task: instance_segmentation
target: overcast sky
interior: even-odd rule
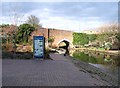
[[[116,22],[118,18],[118,3],[116,2],[16,2],[18,3],[10,2],[3,2],[0,6],[1,9],[2,7],[2,13],[0,16],[0,20],[2,20],[0,23],[0,24],[4,23],[4,24],[8,23],[10,24],[14,22],[11,19],[10,21],[10,17],[12,14],[12,8],[16,8],[19,14],[22,19],[18,20],[21,22],[18,24],[24,23],[27,19],[28,16],[33,15],[34,15],[40,19],[40,23],[44,26],[42,27],[53,28],[54,28],[66,30],[70,30],[79,32],[83,30],[93,29],[98,27],[102,25],[107,23]]]

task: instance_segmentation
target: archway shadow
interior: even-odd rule
[[[69,55],[69,48],[68,50],[70,43],[68,41],[64,40],[60,42],[60,43],[64,42],[65,44],[65,46],[59,46],[59,48],[61,48],[65,49],[65,51],[64,56]]]

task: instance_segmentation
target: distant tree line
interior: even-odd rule
[[[0,28],[3,28],[9,26],[9,24],[2,24],[1,23]]]

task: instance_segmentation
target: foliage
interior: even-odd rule
[[[90,42],[91,40],[91,42],[95,40],[97,36],[96,34],[87,34],[87,35],[89,39]]]
[[[116,49],[119,44],[117,43],[120,42],[119,37],[120,39],[119,35],[120,36],[118,33],[105,33],[101,34],[98,34],[96,40],[97,41],[98,41],[100,45],[98,46],[101,47],[105,49]],[[112,46],[115,45],[116,45],[116,47]]]
[[[38,23],[40,22],[38,17],[34,16],[35,15],[30,15],[28,18],[27,23],[31,25],[36,28],[38,27],[42,27],[42,25]]]
[[[9,24],[4,24],[0,25],[1,29],[2,28],[9,26]]]
[[[101,34],[92,34],[78,33],[73,33],[73,44],[76,45],[80,45],[90,47],[90,46],[93,47],[93,46],[98,48],[102,47],[100,48],[109,49],[116,49],[118,45],[119,43],[120,45],[120,33],[105,32]]]
[[[109,49],[112,47],[112,43],[108,42],[106,42],[103,47],[103,48],[108,50]]]
[[[48,39],[48,43],[49,41],[51,48],[52,46],[53,41],[54,43],[54,37],[49,37]]]
[[[120,43],[120,33],[118,33],[118,24],[116,23],[111,23],[113,24],[104,25],[97,29],[99,30],[98,32],[100,33],[96,34],[92,34],[78,33],[73,33],[73,44],[77,46],[93,47],[99,48],[110,49],[119,49],[120,47],[118,47]]]
[[[98,34],[96,40],[102,42],[104,41],[108,41],[109,38],[115,34],[109,33],[104,33],[102,34]]]
[[[120,33],[118,33],[117,32],[116,37],[119,41],[120,43]]]
[[[50,37],[49,39],[48,37],[48,42],[54,42],[54,38]]]
[[[97,36],[96,34],[92,34],[78,33],[73,33],[73,44],[76,45],[82,45],[90,43],[89,42],[90,40],[91,42],[95,40]]]
[[[97,48],[99,50],[106,50],[103,48],[99,48],[101,47]]]
[[[16,42],[18,43],[22,42],[23,43],[27,43],[28,41],[28,39],[30,35],[35,29],[34,27],[29,24],[23,24],[19,26],[19,29],[16,34]]]
[[[89,42],[89,37],[88,39],[87,34],[83,33],[73,33],[73,44],[76,45],[82,45],[90,43]]]
[[[51,59],[49,54],[50,52],[50,51],[47,47],[45,50],[45,55],[44,59]]]
[[[13,51],[13,44],[9,43],[10,44],[2,44],[2,50],[11,51]]]
[[[7,40],[6,39],[5,37],[2,37],[2,44],[5,44]]]
[[[4,34],[2,36],[2,44],[9,43],[13,42],[12,41],[12,37],[11,39],[12,34],[8,33]]]

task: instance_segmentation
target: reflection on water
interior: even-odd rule
[[[81,60],[82,61],[86,62],[96,67],[102,69],[100,70],[104,70],[104,71],[109,73],[110,74],[115,75],[113,76],[118,75],[118,66],[120,66],[120,56],[118,55],[112,55],[99,52],[87,51],[80,50],[82,51],[78,50],[80,51],[70,51],[73,53],[71,55],[77,59]]]

